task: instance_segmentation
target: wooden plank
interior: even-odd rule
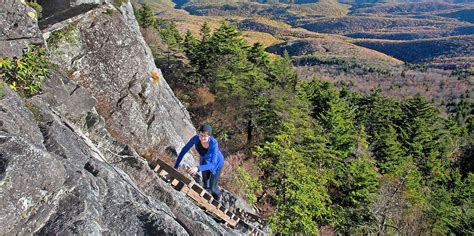
[[[181,192],[187,193],[190,189],[187,185],[184,185],[185,184],[181,182],[183,184],[184,186],[182,187]]]
[[[172,186],[178,188],[196,202],[200,206],[206,209],[207,211],[226,222],[228,224],[235,227],[240,220],[240,218],[235,215],[223,206],[217,201],[205,190],[191,179],[184,175],[180,173],[172,167],[168,165],[164,162],[158,159],[155,164],[157,165],[153,168],[158,174],[169,182],[170,182]]]
[[[180,182],[179,180],[173,178],[171,182],[172,187],[173,186],[177,186]]]
[[[237,221],[233,219],[219,210],[214,206],[210,204],[206,201],[196,192],[192,190],[191,190],[186,194],[189,196],[194,200],[201,206],[205,208],[205,209],[218,217],[226,222],[230,225],[234,227],[237,225]]]
[[[157,173],[161,176],[166,177],[168,174],[169,173],[162,169]]]
[[[180,181],[181,181],[187,185],[193,182],[193,180],[177,171],[177,170],[167,164],[163,161],[159,159],[158,159],[155,160],[157,166],[158,165],[168,173]]]

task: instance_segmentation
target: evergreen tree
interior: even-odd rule
[[[285,87],[292,90],[295,89],[296,83],[297,85],[298,80],[296,72],[293,68],[293,66],[291,60],[287,51],[285,50],[282,58],[277,58],[274,63],[273,62],[272,69],[270,75],[270,80],[272,83],[281,87]]]
[[[354,93],[351,97],[353,106],[356,107],[356,122],[366,127],[367,134],[369,135],[369,141],[372,142],[372,137],[375,137],[376,133],[381,130],[386,128],[388,124],[393,124],[401,119],[401,110],[400,105],[398,100],[383,97],[379,91],[377,91],[369,95],[363,96],[354,96]]]
[[[159,31],[162,38],[166,43],[172,47],[176,48],[180,48],[181,46],[182,40],[183,40],[178,30],[174,21],[164,21],[159,27]]]
[[[288,114],[292,119],[286,120],[280,123],[277,129],[278,133],[272,139],[256,149],[256,156],[261,166],[265,171],[265,178],[266,186],[275,190],[274,198],[278,206],[277,210],[271,219],[272,228],[277,232],[284,233],[294,233],[296,232],[313,234],[317,232],[319,224],[328,224],[332,223],[334,212],[329,208],[330,202],[328,193],[325,187],[328,176],[324,169],[319,168],[312,160],[321,159],[327,159],[328,152],[325,152],[324,146],[320,146],[320,149],[309,149],[304,146],[314,140],[322,140],[322,137],[318,137],[308,125],[312,124],[308,120],[304,121],[295,106]],[[306,149],[308,152],[301,151]]]
[[[257,42],[252,47],[249,52],[248,56],[248,60],[256,66],[258,67],[267,69],[269,67],[270,63],[270,58],[268,54],[269,53],[266,53],[264,48],[262,44]]]
[[[207,22],[204,22],[204,23],[201,27],[200,31],[201,35],[201,43],[203,43],[208,42],[211,36],[211,33],[212,31],[210,27]]]
[[[196,55],[198,50],[199,42],[194,36],[191,32],[190,30],[187,30],[184,38],[183,45],[184,51],[186,54],[186,55],[192,62],[197,60],[196,59],[197,55]]]
[[[402,162],[404,162],[406,154],[403,152],[401,144],[398,140],[396,131],[391,125],[381,130],[375,135],[375,139],[373,147],[373,152],[380,170],[381,174],[392,174],[398,176],[403,172],[402,166],[404,166]]]
[[[143,2],[142,6],[136,15],[137,20],[140,26],[143,28],[155,27],[157,22],[157,20],[152,9],[148,4],[144,3]]]
[[[320,227],[329,226],[342,233],[421,234],[425,233],[444,234],[469,234],[472,230],[473,215],[472,210],[472,163],[474,122],[465,112],[450,120],[443,118],[438,110],[420,96],[401,101],[396,99],[384,97],[378,92],[368,95],[353,93],[346,89],[341,91],[329,83],[316,80],[309,82],[299,81],[287,51],[283,57],[271,61],[261,44],[249,46],[235,26],[224,22],[213,33],[207,23],[201,27],[201,38],[197,39],[188,31],[183,40],[175,40],[176,27],[172,25],[162,28],[172,42],[182,42],[183,48],[193,67],[189,77],[203,79],[195,84],[208,87],[216,97],[215,103],[221,108],[229,108],[232,113],[230,132],[237,133],[243,147],[255,147],[253,155],[263,172],[262,179],[266,193],[265,200],[276,208],[269,222],[276,233],[316,233]],[[465,119],[467,124],[457,124],[454,119]],[[463,110],[467,109],[465,105],[461,104]]]

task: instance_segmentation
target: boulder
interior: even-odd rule
[[[184,107],[175,96],[163,77],[160,70],[156,68],[151,52],[141,35],[130,4],[123,4],[119,10],[112,5],[103,5],[71,21],[57,23],[43,30],[45,36],[54,37],[55,32],[62,31],[62,35],[69,35],[59,40],[46,40],[55,44],[48,43],[51,53],[52,60],[72,73],[69,79],[73,80],[93,95],[97,101],[97,113],[104,118],[107,130],[118,142],[130,144],[140,155],[149,155],[157,153],[163,153],[169,147],[179,150],[196,132],[190,120],[190,116]],[[195,165],[195,160],[188,154],[182,162],[187,165]]]
[[[41,94],[28,98],[22,98],[2,83],[0,89],[0,235],[23,234],[134,234],[225,235],[239,235],[240,231],[226,227],[202,210],[189,198],[158,177],[151,169],[141,154],[158,153],[158,156],[170,150],[180,149],[195,132],[187,112],[174,95],[159,70],[155,67],[150,51],[140,34],[129,3],[116,8],[112,5],[103,5],[59,23],[53,23],[43,32],[49,37],[58,37],[49,41],[51,60],[60,66],[50,70],[50,75],[43,86]],[[195,165],[195,161],[188,154],[182,164]]]
[[[59,14],[81,5],[94,5],[111,2],[110,0],[66,0],[68,1],[62,0],[38,0],[38,2],[43,8],[43,17],[46,18],[59,13]]]
[[[141,191],[125,172],[105,161],[109,156],[104,154],[70,121],[62,117],[54,107],[63,108],[55,99],[45,94],[31,98],[27,101],[37,114],[38,119],[31,118],[34,124],[28,124],[40,131],[44,145],[38,145],[24,132],[8,128],[0,132],[0,219],[0,235],[37,233],[44,234],[98,234],[107,233],[130,234],[189,234],[175,218],[169,207],[162,202],[150,198]],[[77,93],[77,88],[75,93],[69,94],[77,104],[70,104],[78,107],[92,98],[86,93]],[[16,111],[9,110],[9,113],[28,113],[24,103],[18,102]],[[1,120],[9,119],[12,124],[20,124],[25,117],[14,115]],[[7,89],[7,95],[2,97],[2,102],[16,98],[12,92]],[[74,113],[73,117],[79,118],[76,114],[80,109],[62,109]],[[58,99],[65,99],[65,93],[55,91],[55,94],[64,94]],[[141,159],[135,152],[134,158]],[[69,87],[62,84],[63,89]]]
[[[204,212],[182,193],[175,190],[167,183],[160,179],[150,168],[146,160],[140,157],[134,149],[115,140],[108,132],[104,120],[96,111],[90,94],[74,81],[69,80],[59,73],[54,72],[52,77],[44,86],[45,93],[34,97],[28,100],[42,113],[41,129],[45,137],[45,145],[49,151],[64,158],[77,160],[82,153],[95,159],[110,164],[117,170],[126,174],[131,183],[135,184],[138,189],[151,199],[166,204],[175,217],[174,220],[184,227],[188,233],[193,235],[214,234],[220,235],[225,234],[236,234],[230,229],[222,226],[214,219]],[[80,163],[94,175],[101,172],[100,164],[88,165],[87,161]],[[67,143],[75,143],[74,146],[64,145]],[[66,124],[61,129],[60,123]],[[88,108],[83,104],[91,104]],[[77,91],[84,90],[82,93]],[[53,139],[50,137],[58,137]]]
[[[30,45],[44,45],[44,40],[37,24],[37,18],[36,11],[30,7],[26,5],[24,1],[16,0],[4,0],[0,5],[0,57],[20,57],[23,53],[23,49],[27,48]]]
[[[34,108],[29,104],[28,107],[18,94],[13,91],[4,83],[0,80],[0,89],[3,95],[0,98],[0,130],[12,134],[21,135],[28,140],[33,143],[39,146],[43,146],[43,137],[35,121],[38,119],[38,114]],[[36,115],[32,113],[32,109],[36,114]]]

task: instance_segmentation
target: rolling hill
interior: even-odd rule
[[[334,0],[292,0],[179,0],[173,1],[160,0],[156,12],[159,17],[174,20],[179,30],[183,33],[189,29],[197,36],[202,23],[207,22],[214,29],[224,20],[234,23],[242,32],[242,36],[251,43],[260,42],[267,48],[267,52],[281,55],[287,49],[300,75],[304,78],[310,78],[314,75],[335,82],[353,83],[356,90],[364,91],[379,88],[391,95],[398,96],[413,95],[417,93],[425,93],[432,98],[453,98],[464,92],[455,88],[469,87],[468,82],[461,80],[445,91],[441,88],[445,81],[457,77],[458,67],[464,71],[462,78],[471,77],[474,63],[474,25],[472,21],[474,1],[412,1],[394,0],[390,1]],[[432,86],[437,88],[430,88],[430,80],[433,80]],[[399,91],[393,88],[403,89],[404,93]]]
[[[449,64],[464,63],[474,63],[474,35],[469,35],[467,36],[460,36],[435,39],[414,40],[408,41],[369,40],[354,40],[354,44],[365,47],[385,53],[403,61],[411,63],[428,63],[426,62],[438,63],[442,61],[446,61],[447,57],[453,59]]]

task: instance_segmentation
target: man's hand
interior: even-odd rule
[[[198,171],[198,167],[191,167],[188,171],[189,174],[192,175],[196,174]]]

